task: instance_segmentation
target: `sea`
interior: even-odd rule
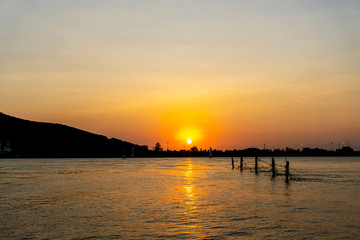
[[[244,171],[239,170],[240,157],[234,158],[235,169],[232,169],[231,158],[215,158],[112,158],[0,159],[0,239],[360,239],[360,157],[307,157],[275,158],[277,174],[273,177],[270,166],[272,158],[259,158],[259,173],[254,172],[254,158],[250,157],[244,158]],[[286,160],[290,162],[290,180],[286,182],[284,172]]]

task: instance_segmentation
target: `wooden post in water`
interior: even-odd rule
[[[233,157],[231,157],[232,163],[232,169],[234,169],[234,162]]]
[[[255,172],[257,175],[258,171],[258,157],[255,157]]]
[[[285,169],[286,183],[290,182],[289,181],[289,161],[286,161]]]
[[[272,177],[274,178],[276,176],[275,163],[274,157],[272,157],[272,161],[271,165],[272,169]]]
[[[243,169],[243,158],[241,155],[240,160],[240,170],[242,173]]]

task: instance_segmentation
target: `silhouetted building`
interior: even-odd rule
[[[315,148],[314,149],[305,147],[304,149],[303,147],[302,153],[303,155],[308,156],[324,156],[328,155],[328,151],[323,149]]]
[[[355,153],[353,149],[354,148],[352,148],[348,146],[347,147],[343,147],[340,149],[336,149],[336,153],[342,155],[351,155]]]

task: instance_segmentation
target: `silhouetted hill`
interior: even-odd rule
[[[107,137],[60,124],[46,123],[25,120],[0,113],[0,141],[1,145],[0,150],[2,150],[3,156],[8,143],[13,152],[5,154],[21,157],[122,157],[125,151],[127,156],[131,155],[133,146],[135,155],[139,157],[147,154],[147,147],[137,145],[117,139],[108,139]]]

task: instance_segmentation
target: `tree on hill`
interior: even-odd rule
[[[163,148],[162,148],[160,143],[158,142],[157,142],[154,147],[153,150],[158,152],[159,151],[163,151]]]
[[[192,152],[198,152],[198,148],[195,146],[190,149]]]

